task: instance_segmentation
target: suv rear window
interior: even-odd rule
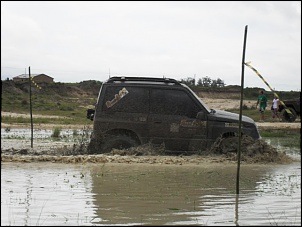
[[[148,113],[149,109],[149,89],[147,88],[136,87],[126,86],[127,87],[121,86],[116,86],[112,87],[107,87],[105,93],[104,101],[102,108],[104,112],[115,112],[136,113]]]

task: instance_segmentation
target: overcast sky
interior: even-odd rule
[[[222,79],[226,85],[241,85],[242,59],[245,27],[247,26],[247,37],[245,62],[249,62],[264,78],[271,87],[278,91],[301,91],[301,1],[210,1],[165,1],[128,2],[108,1],[1,1],[1,80],[29,72],[29,66],[32,74],[43,73],[53,77],[55,82],[79,82],[87,80],[96,80],[103,81],[112,76],[122,76],[170,77],[179,80],[191,77],[197,80],[207,76],[213,79]],[[259,87],[270,90],[257,74],[249,68],[245,67],[244,87]]]

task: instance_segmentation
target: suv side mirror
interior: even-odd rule
[[[197,113],[196,119],[201,120],[206,120],[206,116],[204,112],[202,111],[201,111]]]

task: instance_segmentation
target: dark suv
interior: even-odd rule
[[[147,143],[164,145],[166,151],[193,153],[205,150],[219,137],[230,137],[238,135],[239,119],[239,115],[234,113],[218,110],[209,109],[205,103],[187,86],[173,79],[163,78],[127,77],[112,77],[102,84],[98,97],[95,111],[92,109],[87,110],[87,118],[94,120],[93,130],[89,147],[90,153],[105,153],[110,152],[112,148],[123,149]],[[260,138],[259,132],[255,123],[250,117],[242,116],[242,134],[250,136],[254,139]]]

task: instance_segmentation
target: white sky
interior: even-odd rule
[[[79,82],[87,80],[105,81],[109,76],[129,76],[170,77],[178,80],[190,77],[197,80],[207,76],[213,79],[221,78],[227,85],[241,85],[242,60],[245,26],[248,25],[245,62],[251,61],[251,65],[260,73],[271,87],[278,91],[301,91],[301,1],[216,1],[212,2],[202,1],[138,1],[132,2],[115,1],[1,1],[1,80],[29,72],[29,66],[32,74],[43,73],[53,77],[56,82]],[[244,67],[245,74],[244,87],[259,87],[269,90],[259,76],[248,67]]]

